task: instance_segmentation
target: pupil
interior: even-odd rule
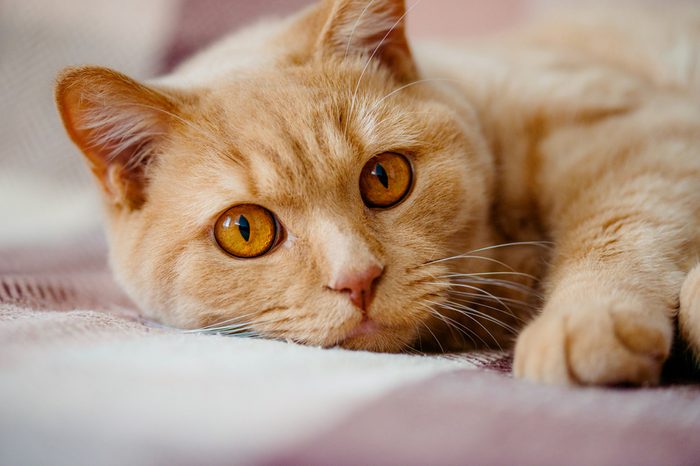
[[[244,240],[248,242],[250,238],[250,226],[249,222],[245,216],[242,215],[236,220],[235,224],[239,227],[239,231]]]
[[[388,175],[386,171],[383,166],[379,163],[377,163],[373,171],[372,170],[372,175],[377,177],[381,184],[388,190],[389,184],[389,180]]]

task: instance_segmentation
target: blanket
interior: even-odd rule
[[[61,3],[60,9],[39,0],[0,0],[0,160],[0,330],[0,465],[313,464],[698,464],[700,459],[700,385],[675,374],[661,388],[562,388],[531,385],[511,378],[511,354],[498,352],[437,355],[405,354],[391,355],[305,347],[285,342],[194,334],[145,321],[114,281],[108,267],[96,193],[82,161],[64,135],[52,104],[51,83],[59,69],[70,64],[92,63],[113,67],[141,79],[171,68],[191,52],[260,14],[285,14],[309,2],[305,0],[244,1],[240,0],[73,0]],[[518,20],[548,0],[433,0],[417,4],[409,19],[412,36],[461,36],[496,30]]]
[[[140,464],[251,463],[320,433],[364,404],[406,384],[451,370],[500,369],[506,357],[498,352],[443,356],[385,355],[310,348],[281,342],[193,334],[143,321],[133,305],[114,282],[106,265],[104,244],[98,235],[48,250],[37,248],[0,253],[0,464]]]
[[[58,248],[14,249],[0,253],[0,464],[458,464],[694,464],[700,457],[700,385],[677,384],[645,389],[562,388],[531,385],[510,378],[510,355],[496,351],[443,355],[391,355],[310,348],[283,342],[193,334],[143,321],[111,277],[105,261],[105,245],[98,234]]]

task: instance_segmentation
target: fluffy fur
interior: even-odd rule
[[[456,349],[476,345],[508,345],[534,306],[540,313],[517,337],[515,372],[520,377],[551,383],[656,383],[671,346],[680,295],[681,331],[696,349],[700,348],[698,272],[694,270],[700,244],[700,94],[700,19],[697,12],[639,14],[622,21],[577,19],[549,23],[473,49],[421,44],[411,50],[404,34],[406,6],[399,0],[328,0],[283,21],[255,25],[200,54],[171,75],[144,85],[110,70],[91,67],[67,70],[58,78],[57,103],[69,134],[88,158],[105,191],[105,207],[113,268],[120,282],[148,316],[179,327],[259,335],[309,344],[381,351],[399,351],[414,346]],[[281,247],[260,259],[241,261],[225,255],[212,239],[212,227],[223,210],[244,202],[262,205],[276,214],[287,232]],[[365,208],[358,189],[359,172],[374,155],[389,151],[405,154],[414,166],[416,183],[407,201],[388,211]],[[328,288],[339,276],[375,265],[385,268],[368,313],[376,331],[357,335],[363,317],[344,295]]]

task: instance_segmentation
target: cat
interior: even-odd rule
[[[69,68],[58,76],[56,102],[67,133],[84,154],[102,189],[111,265],[119,282],[147,316],[180,328],[287,340],[308,345],[386,352],[433,348],[444,351],[515,345],[514,375],[531,381],[554,384],[656,384],[671,349],[677,320],[686,342],[700,355],[700,67],[700,13],[662,11],[590,18],[583,15],[518,31],[499,39],[465,47],[407,42],[405,23],[407,8],[402,0],[324,0],[288,18],[256,24],[198,54],[169,75],[144,83],[100,66]]]

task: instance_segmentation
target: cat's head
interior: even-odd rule
[[[200,57],[170,77],[144,85],[111,70],[92,67],[68,69],[58,78],[57,103],[68,133],[85,155],[103,189],[112,266],[118,279],[146,314],[181,328],[228,325],[230,330],[318,345],[394,352],[413,342],[435,318],[435,304],[445,300],[450,262],[429,262],[484,243],[494,171],[471,110],[430,83],[422,83],[404,33],[405,5],[397,0],[337,0],[319,4],[278,25],[261,26]],[[240,62],[240,49],[251,58]]]

